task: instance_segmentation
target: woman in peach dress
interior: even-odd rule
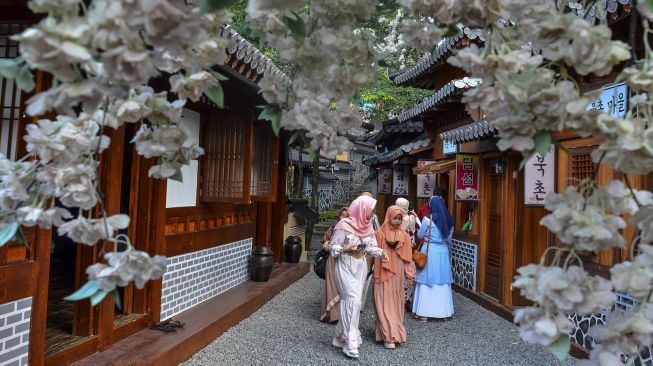
[[[415,267],[412,257],[412,250],[411,239],[407,232],[402,228],[402,220],[406,214],[405,210],[397,205],[389,206],[386,213],[385,220],[380,229],[376,231],[376,238],[379,248],[383,249],[388,255],[389,260],[385,262],[375,258],[374,273],[374,305],[376,313],[376,341],[382,341],[387,349],[394,349],[396,344],[406,342],[407,338],[404,323],[405,300],[404,283],[404,277],[412,281],[415,279]]]

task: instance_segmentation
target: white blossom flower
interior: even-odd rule
[[[118,286],[124,287],[133,281],[135,285],[138,289],[142,289],[147,281],[159,279],[165,273],[166,267],[166,258],[159,255],[152,257],[147,253],[143,251],[138,251],[129,246],[126,250],[119,252],[109,252],[104,256],[108,264],[97,263],[88,267],[86,271],[89,279],[95,281],[103,291],[108,292],[112,291]]]
[[[176,93],[180,99],[190,99],[193,101],[199,101],[205,90],[217,84],[218,82],[209,72],[201,71],[202,72],[195,73],[186,77],[180,74],[173,74],[170,78],[171,91]]]
[[[542,308],[532,307],[526,307],[515,310],[514,322],[519,325],[519,333],[522,340],[528,344],[540,344],[546,346],[551,344],[561,337],[567,337],[573,328],[573,325],[565,315],[559,314],[554,316]]]
[[[104,218],[94,219],[90,219],[80,216],[64,223],[58,227],[58,234],[62,236],[66,235],[75,242],[87,245],[93,245],[101,240],[107,240],[113,237],[115,231],[128,228],[129,222],[129,216],[122,214],[118,214]]]

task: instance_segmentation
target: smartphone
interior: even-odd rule
[[[364,244],[360,244],[357,246],[357,250],[361,251],[365,251],[366,247],[366,245]]]

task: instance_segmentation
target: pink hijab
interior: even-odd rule
[[[374,230],[371,221],[368,217],[374,208],[377,202],[374,198],[367,196],[360,196],[351,203],[349,210],[349,217],[340,220],[337,224],[334,229],[339,229],[347,231],[361,237],[365,237],[374,234]]]

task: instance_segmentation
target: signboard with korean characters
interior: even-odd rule
[[[424,173],[416,174],[417,180],[416,190],[418,198],[428,198],[432,196],[433,190],[436,185],[436,174],[432,172],[428,172]],[[417,164],[417,168],[435,162],[433,161],[421,160]]]
[[[377,182],[377,186],[378,194],[392,194],[392,190],[393,168],[385,168],[383,167],[378,169]]]
[[[555,191],[555,174],[556,170],[555,161],[555,147],[551,146],[548,152],[545,156],[538,154],[533,155],[526,164],[524,170],[524,205],[543,205],[547,194]]]
[[[628,109],[627,102],[629,98],[629,91],[627,85],[623,83],[605,87],[597,100],[593,101],[587,106],[587,110],[599,109],[617,118],[624,118]]]
[[[468,200],[479,200],[479,175],[480,157],[476,154],[458,154],[456,157],[456,180],[455,199],[459,201]]]
[[[395,166],[393,169],[393,190],[392,195],[408,195],[409,190],[409,166]]]

